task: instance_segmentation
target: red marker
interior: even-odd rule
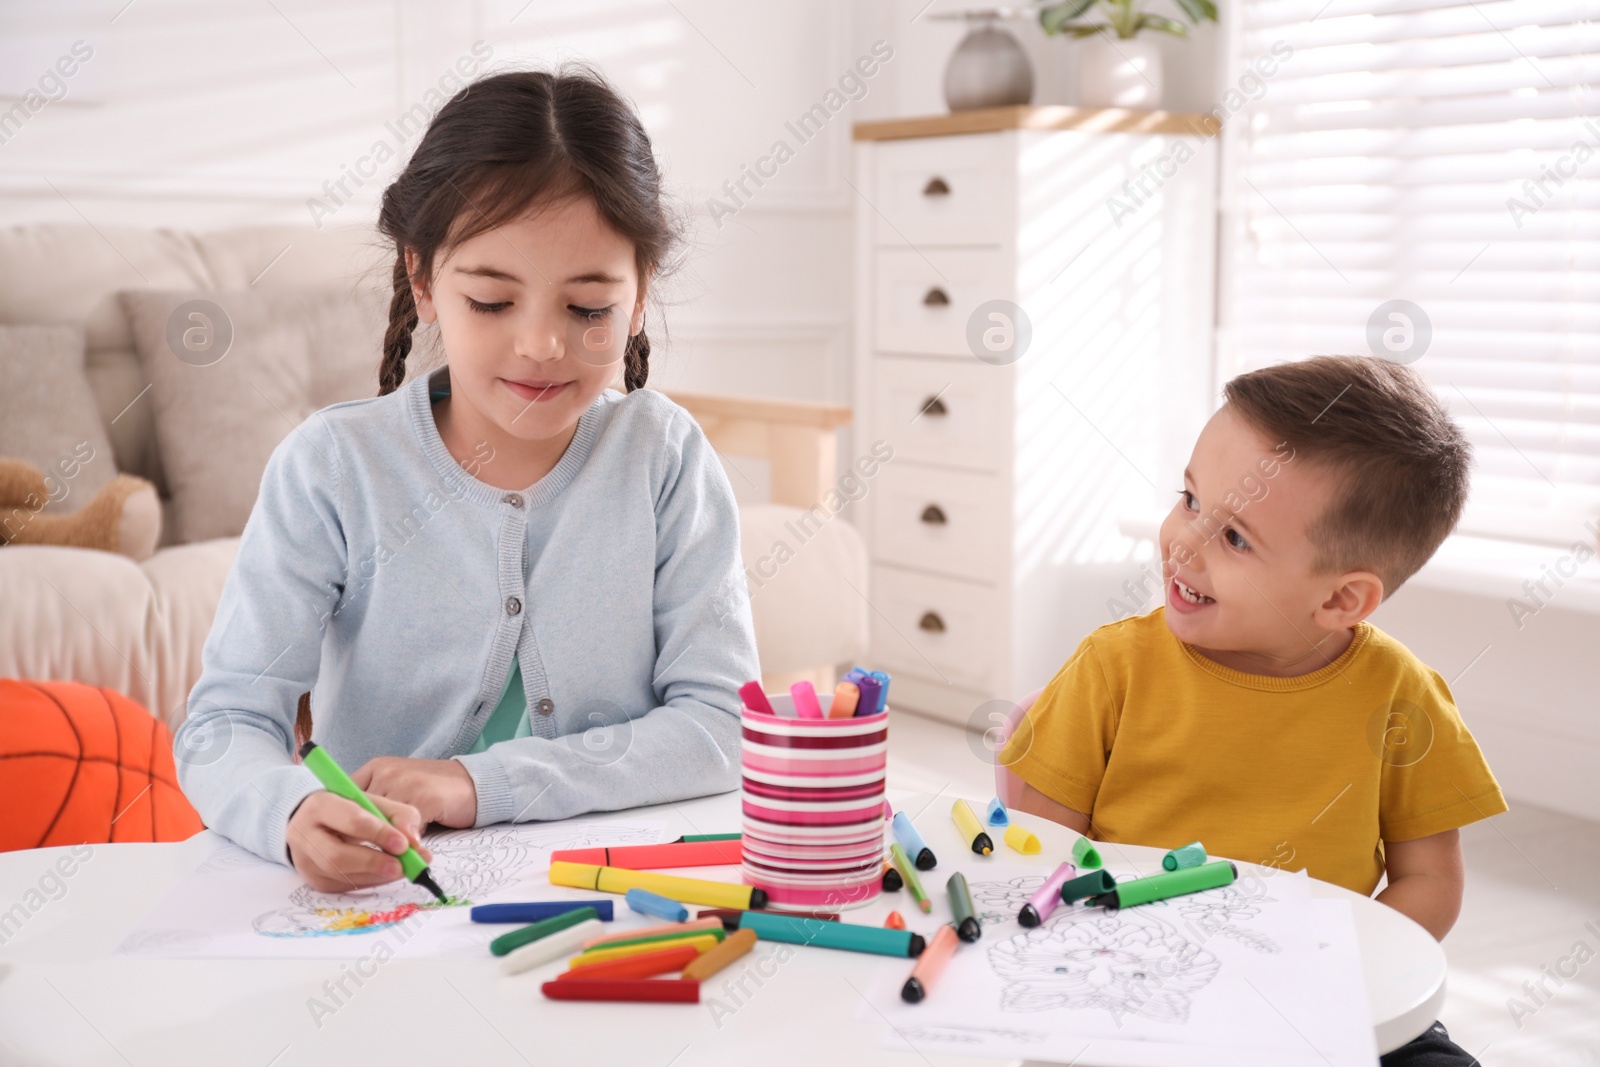
[[[647,845],[600,847],[554,851],[551,855],[552,860],[636,870],[723,865],[737,865],[742,863],[742,842],[738,840],[675,842]]]
[[[576,978],[569,980],[556,980],[544,983],[540,989],[547,998],[572,1000],[699,1003],[699,982],[691,979],[634,979],[594,980]]]
[[[556,981],[635,979],[644,979],[680,970],[700,955],[699,949],[693,946],[681,946],[642,953],[571,969],[557,976]]]
[[[776,714],[763,690],[760,681],[749,681],[739,688],[739,692],[745,707],[753,711],[770,715]]]

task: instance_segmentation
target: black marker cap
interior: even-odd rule
[[[902,988],[901,995],[903,1000],[909,1003],[917,1003],[924,999],[925,992],[918,978],[912,977],[907,980]]]
[[[1030,904],[1025,904],[1018,913],[1017,922],[1024,927],[1031,928],[1040,926],[1041,920],[1035,908]]]
[[[908,944],[908,956],[914,958],[920,956],[926,947],[926,940],[922,935],[913,933],[910,937]]]
[[[976,917],[968,916],[962,920],[957,929],[958,938],[966,942],[976,942],[981,936],[981,925]]]
[[[934,869],[937,865],[937,861],[935,856],[931,849],[925,847],[916,857],[914,863],[917,869],[925,871]]]
[[[891,866],[884,872],[882,879],[882,890],[888,892],[894,892],[903,888],[903,879],[898,870]]]
[[[972,850],[975,854],[986,855],[992,854],[994,850],[993,842],[989,836],[985,833],[980,833],[972,840]]]
[[[308,740],[300,746],[298,751],[302,762],[307,755],[317,747],[313,741]]]
[[[765,909],[769,901],[768,894],[763,890],[759,888],[753,888],[750,897],[750,908],[756,910]]]

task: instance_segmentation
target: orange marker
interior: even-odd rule
[[[751,950],[757,942],[757,935],[754,930],[741,929],[732,933],[717,947],[692,960],[683,968],[683,978],[704,981]]]
[[[941,926],[923,952],[901,991],[902,999],[909,1003],[917,1003],[924,999],[954,953],[959,941],[956,929],[948,923]]]
[[[557,976],[556,980],[644,979],[680,970],[700,956],[697,948],[686,946],[644,953],[571,969]]]
[[[891,911],[885,919],[884,926],[887,928],[903,930],[906,929],[906,924],[904,919],[898,911]]]
[[[853,717],[859,701],[860,693],[859,688],[852,682],[846,681],[840,683],[835,689],[828,713],[828,718],[840,718]]]

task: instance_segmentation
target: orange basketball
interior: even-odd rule
[[[145,708],[120,693],[76,682],[0,679],[0,816],[0,851],[91,843],[173,841],[184,840],[204,828],[199,815],[178,787],[169,730]]]

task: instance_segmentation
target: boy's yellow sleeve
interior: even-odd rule
[[[1085,640],[1044,690],[998,755],[1000,763],[1048,798],[1091,816],[1117,728],[1120,710],[1090,638]]]
[[[1384,764],[1380,789],[1379,832],[1383,841],[1409,841],[1451,830],[1508,810],[1498,784],[1472,736],[1467,729],[1444,681],[1435,674],[1413,700],[1396,699],[1390,706],[1379,743]]]

